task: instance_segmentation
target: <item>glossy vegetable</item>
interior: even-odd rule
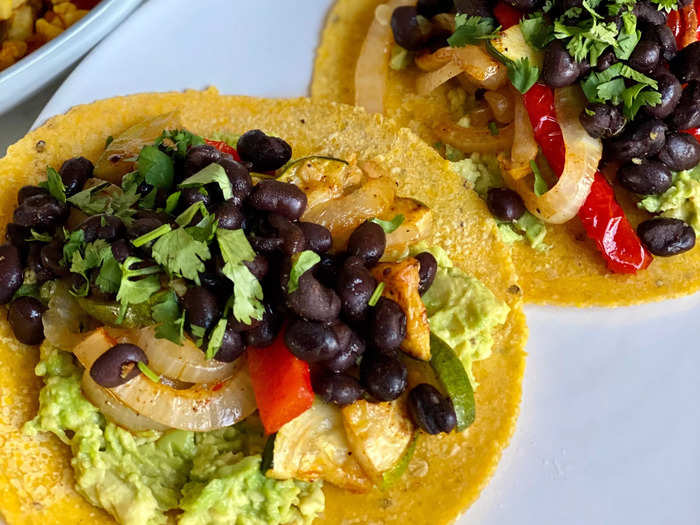
[[[415,433],[413,438],[409,445],[406,449],[404,453],[394,465],[391,469],[383,473],[380,488],[385,490],[395,485],[398,481],[407,471],[416,449],[420,433]]]
[[[700,0],[696,0],[677,10],[673,10],[668,13],[667,24],[673,32],[676,39],[678,49],[681,49],[693,42],[700,40],[700,29],[698,21],[698,15],[700,12]]]
[[[508,4],[502,0],[499,0],[493,8],[493,12],[496,19],[505,31],[506,30],[511,27],[517,25],[523,16],[522,12]]]
[[[234,160],[239,161],[241,160],[236,149],[227,143],[223,141],[217,141],[208,139],[204,139],[206,143],[218,149],[221,153],[228,154],[232,156]]]
[[[439,140],[467,154],[474,153],[497,153],[509,149],[513,143],[513,123],[499,129],[498,134],[494,135],[488,127],[480,128],[466,128],[446,120],[438,123],[433,129]]]
[[[267,434],[273,433],[279,430],[284,424],[300,415],[311,407],[314,397],[311,385],[309,368],[308,364],[297,358],[290,351],[284,343],[284,329],[274,342],[266,348],[248,347],[248,367],[261,420]]]
[[[472,385],[461,361],[455,353],[443,340],[431,333],[430,340],[432,357],[430,363],[436,374],[452,401],[457,418],[457,430],[462,431],[469,427],[475,420],[475,403]]]

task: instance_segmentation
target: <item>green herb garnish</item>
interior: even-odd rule
[[[306,272],[315,266],[321,259],[319,255],[309,249],[292,255],[292,266],[290,272],[287,289],[288,293],[293,293],[299,288],[299,278]]]
[[[153,371],[142,361],[138,361],[137,364],[138,369],[149,379],[155,383],[160,383],[161,376],[157,374]]]
[[[406,217],[402,214],[397,214],[394,218],[389,221],[382,220],[377,218],[370,219],[370,222],[377,224],[381,227],[386,234],[390,234],[400,227],[403,223]]]
[[[495,38],[501,29],[496,27],[493,19],[479,16],[469,16],[465,14],[457,14],[455,17],[455,32],[447,39],[448,43],[451,47],[463,47],[469,44],[474,44],[481,40],[489,40]]]
[[[385,288],[385,282],[379,282],[376,287],[373,293],[368,302],[368,306],[374,307],[377,303],[381,296]]]

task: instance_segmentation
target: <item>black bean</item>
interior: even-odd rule
[[[649,120],[647,121],[635,122],[627,126],[623,133],[605,142],[605,154],[606,158],[623,162],[632,160],[636,158],[640,159],[648,157],[652,157],[659,153],[665,142],[667,127],[662,121],[656,120]]]
[[[338,276],[337,285],[336,289],[339,295],[341,302],[343,314],[349,319],[353,321],[360,321],[365,318],[369,301],[377,285],[376,281],[369,271],[358,257],[349,257],[345,262]]]
[[[292,153],[292,149],[290,145],[282,139],[277,137],[269,136],[257,129],[248,131],[239,138],[237,145],[237,150],[242,160],[252,163],[254,171],[261,172],[267,172],[276,170],[283,166],[290,160]]]
[[[386,246],[386,235],[382,227],[375,223],[370,221],[365,221],[353,231],[349,238],[347,250],[349,255],[358,257],[363,260],[366,265],[370,266],[376,264],[381,258],[384,253]]]
[[[422,252],[414,256],[420,264],[419,271],[419,275],[420,279],[419,284],[419,292],[421,296],[430,288],[434,281],[437,271],[438,265],[434,256],[429,252]]]
[[[194,286],[188,288],[183,298],[183,305],[187,313],[187,318],[190,324],[204,329],[209,330],[220,317],[221,313],[216,296],[212,292],[201,286]]]
[[[187,152],[184,163],[184,172],[185,178],[192,176],[212,163],[218,163],[221,159],[221,152],[213,146],[206,144],[191,147]]]
[[[541,78],[544,83],[551,87],[559,88],[571,85],[576,81],[580,74],[580,66],[568,52],[560,40],[553,40],[545,49],[543,59],[542,74]]]
[[[26,239],[31,238],[30,228],[23,227],[13,223],[8,223],[6,229],[6,239],[11,244],[19,249],[24,253],[28,247],[29,243]]]
[[[198,202],[202,202],[207,209],[214,203],[208,191],[202,188],[182,188],[178,206],[178,211],[183,212],[192,205]],[[195,224],[201,220],[201,216],[198,211],[191,223]]]
[[[7,304],[12,298],[14,294],[22,285],[24,278],[23,268],[18,248],[8,244],[0,246],[0,276],[3,276],[0,280],[0,304]]]
[[[338,279],[342,263],[341,257],[336,254],[329,254],[321,254],[321,260],[314,268],[314,275],[323,285],[329,288],[336,288],[336,284]]]
[[[310,271],[306,271],[299,279],[299,285],[298,289],[289,295],[287,301],[288,307],[301,317],[311,320],[328,322],[337,318],[341,308],[341,302],[338,296],[334,291],[323,286],[313,275]]]
[[[245,340],[246,346],[250,346],[258,348],[266,347],[273,343],[277,337],[282,325],[282,320],[281,316],[274,312],[267,306],[263,318],[260,322],[254,321],[252,327],[245,332]]]
[[[69,197],[81,191],[86,181],[93,176],[94,165],[91,161],[83,157],[75,157],[64,162],[60,169],[60,176],[65,187],[66,195]]]
[[[675,74],[681,83],[687,83],[694,80],[700,82],[700,41],[696,41],[687,46],[679,51],[675,57],[670,61],[670,67],[673,74]]]
[[[37,186],[32,186],[28,185],[23,187],[18,191],[17,198],[18,204],[22,204],[26,200],[31,197],[38,195],[49,195],[48,190]]]
[[[487,17],[493,17],[492,4],[489,0],[454,0],[456,11],[470,16]]]
[[[144,217],[136,220],[128,227],[126,235],[128,239],[134,240],[135,239],[149,233],[163,225],[165,223],[160,218],[152,217]]]
[[[653,35],[656,40],[660,45],[662,57],[666,60],[669,61],[673,59],[677,52],[677,45],[675,37],[671,28],[664,24],[660,25],[654,26]]]
[[[288,256],[303,251],[306,246],[306,240],[303,232],[297,224],[293,223],[287,218],[277,214],[270,214],[268,218],[269,224],[276,230],[277,234],[282,240],[282,251]]]
[[[372,312],[370,323],[370,341],[376,348],[382,351],[390,351],[398,349],[406,336],[406,315],[398,304],[392,300],[382,296],[378,301]]]
[[[66,218],[68,210],[66,206],[54,198],[47,194],[39,194],[28,198],[21,203],[14,211],[13,222],[24,227],[31,228],[48,229],[56,226]]]
[[[112,215],[95,215],[88,218],[74,229],[84,231],[84,238],[85,242],[92,242],[98,239],[102,239],[108,241],[112,241],[118,238],[123,237],[126,233],[126,229],[121,219]]]
[[[233,196],[232,200],[239,208],[250,194],[253,187],[252,180],[248,169],[241,163],[231,159],[221,159],[218,163],[223,167],[231,183]]]
[[[522,199],[517,192],[507,188],[492,188],[488,190],[486,201],[488,207],[491,213],[497,218],[504,221],[513,221],[518,219],[525,213],[526,209]]]
[[[579,120],[590,136],[594,138],[610,138],[620,133],[626,124],[626,120],[620,108],[612,105],[600,103],[590,103],[586,107],[579,116]]]
[[[306,209],[307,202],[307,198],[304,192],[295,185],[274,180],[267,179],[262,181],[256,185],[248,201],[252,207],[259,210],[271,212],[279,214],[291,220],[296,220],[300,218]]]
[[[335,357],[322,363],[325,368],[334,372],[343,372],[355,365],[358,359],[365,352],[365,344],[363,339],[359,337],[356,333],[344,323],[338,322],[331,325],[331,326],[338,340],[340,349]]]
[[[660,46],[657,42],[650,40],[641,40],[637,45],[627,61],[630,67],[645,74],[651,73],[657,66],[661,57],[661,50]]]
[[[676,77],[667,72],[656,75],[658,86],[658,90],[661,95],[661,102],[654,106],[645,106],[644,109],[647,114],[654,118],[663,119],[669,116],[675,109],[678,105],[682,94],[682,86]]]
[[[263,279],[269,271],[269,264],[266,258],[262,255],[258,254],[252,261],[245,261],[244,264],[255,277],[259,280]]]
[[[306,240],[306,248],[320,254],[328,251],[332,245],[332,239],[330,231],[322,225],[308,222],[299,222],[298,226],[303,233]]]
[[[661,162],[654,160],[645,160],[636,162],[628,162],[621,167],[618,172],[618,181],[623,187],[632,192],[644,195],[656,194],[660,194],[667,190],[672,184],[672,175],[669,169]]]
[[[201,286],[202,286],[210,291],[219,298],[222,304],[224,304],[233,292],[233,283],[227,278],[218,273],[210,272],[200,272],[199,277]]]
[[[112,254],[116,261],[123,264],[128,257],[135,256],[135,251],[132,245],[126,239],[120,239],[111,244],[111,248]]]
[[[659,256],[670,256],[679,254],[687,251],[694,247],[696,235],[694,229],[682,220],[671,218],[655,218],[643,222],[638,226],[637,231],[642,242],[652,254]]]
[[[216,360],[222,362],[232,362],[239,358],[242,355],[246,348],[243,341],[243,337],[239,332],[235,330],[236,325],[229,320],[226,327],[221,345],[214,358]]]
[[[353,403],[362,397],[364,391],[360,383],[354,377],[341,373],[325,372],[314,377],[313,386],[314,391],[323,401],[340,406],[346,406]]]
[[[39,345],[44,339],[44,331],[42,321],[42,315],[46,308],[39,300],[33,297],[24,296],[17,299],[10,304],[8,315],[8,320],[15,336],[20,342],[29,345]]]
[[[690,134],[673,132],[668,134],[666,139],[666,143],[658,155],[658,157],[670,170],[677,171],[689,170],[695,167],[700,161],[700,144],[696,138]]]
[[[427,18],[431,18],[437,14],[449,12],[454,6],[453,0],[418,0],[416,5],[418,14]]]
[[[375,398],[380,401],[391,401],[397,399],[405,390],[407,386],[407,369],[403,362],[392,356],[380,353],[373,352],[364,356],[361,363],[360,369],[361,381],[366,390]]]
[[[431,30],[430,23],[423,19],[418,19],[418,12],[416,6],[402,6],[394,9],[391,19],[391,26],[395,42],[401,47],[411,51],[417,51],[423,48],[427,43]]]
[[[653,4],[647,0],[635,2],[633,13],[637,16],[639,22],[645,22],[654,26],[663,25],[666,23],[666,16],[663,11],[661,11],[657,8],[657,4]]]
[[[133,379],[141,373],[137,365],[138,361],[148,365],[148,358],[142,349],[135,345],[126,343],[121,343],[112,347],[94,361],[90,370],[90,374],[93,380],[100,385],[106,388],[113,388],[124,384]]]
[[[449,397],[443,397],[439,391],[431,385],[426,383],[422,383],[413,388],[409,393],[408,398],[408,407],[409,413],[415,424],[429,434],[448,433],[456,427],[456,415],[452,401]]]
[[[281,251],[283,246],[283,239],[280,237],[260,237],[255,235],[249,236],[249,241],[255,252],[263,252],[268,253],[277,251]]]
[[[596,71],[600,72],[604,71],[610,67],[618,61],[617,56],[612,48],[607,48],[598,58],[595,68]]]
[[[64,277],[68,276],[70,272],[60,263],[63,257],[63,247],[61,243],[55,240],[49,244],[42,247],[40,254],[42,266],[53,273],[55,276]]]
[[[233,199],[230,199],[218,205],[215,212],[215,215],[218,221],[218,227],[223,229],[232,230],[240,229],[243,225],[245,218],[238,206]]]
[[[691,81],[684,89],[679,102],[674,111],[667,120],[672,128],[683,130],[700,127],[700,81]]]
[[[298,358],[310,363],[316,363],[326,361],[334,358],[340,350],[338,340],[333,329],[329,326],[323,323],[303,320],[294,320],[289,324],[285,333],[285,342],[290,351]]]
[[[517,9],[526,13],[532,12],[537,9],[542,5],[543,1],[541,0],[506,0],[506,3]]]
[[[42,249],[46,246],[38,243],[33,243],[29,250],[27,258],[27,268],[34,274],[36,283],[41,284],[55,277],[54,272],[45,264],[41,256]]]

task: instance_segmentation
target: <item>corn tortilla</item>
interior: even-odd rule
[[[434,210],[435,232],[432,242],[445,248],[458,266],[477,277],[512,308],[506,324],[497,333],[493,356],[473,367],[480,385],[476,394],[477,420],[468,432],[422,440],[408,474],[393,489],[361,495],[351,494],[326,485],[327,509],[319,523],[406,523],[444,523],[452,520],[475,499],[487,481],[511,435],[518,413],[527,333],[516,276],[506,248],[498,240],[495,226],[482,202],[447,169],[447,163],[419,139],[380,116],[370,116],[360,109],[329,103],[314,105],[307,99],[277,100],[222,96],[212,89],[202,92],[147,94],[105,100],[72,109],[65,115],[55,117],[10,148],[0,167],[4,186],[0,204],[0,228],[10,221],[18,188],[45,178],[46,165],[57,166],[65,159],[81,154],[95,161],[104,147],[105,139],[146,118],[179,109],[186,128],[205,137],[217,131],[241,132],[256,127],[285,138],[293,147],[295,157],[322,153],[343,157],[357,152],[362,160],[374,158],[390,167],[397,179],[398,194],[419,197]],[[20,427],[36,413],[42,380],[33,374],[39,351],[16,342],[4,317],[0,322],[0,364],[7,373],[0,375],[0,449],[0,512],[9,524],[113,522],[107,514],[89,504],[74,491],[69,449],[52,436],[25,437]]]
[[[526,301],[531,303],[582,306],[620,306],[666,299],[694,293],[700,288],[700,249],[696,248],[683,254],[669,258],[656,257],[648,269],[632,276],[614,274],[608,271],[593,242],[588,239],[580,222],[577,218],[564,225],[547,225],[546,243],[553,247],[545,253],[537,252],[521,242],[512,243],[512,254]],[[317,55],[311,91],[314,98],[353,104],[354,100],[354,84],[355,64],[377,5],[384,3],[380,0],[338,0],[328,16],[321,43]],[[410,128],[429,144],[433,144],[438,140],[430,128],[432,123],[447,119],[455,120],[462,114],[451,114],[449,84],[444,84],[427,96],[418,96],[415,91],[416,68],[399,71],[389,70],[384,112],[403,126]],[[617,197],[634,226],[650,216],[646,213],[637,209],[629,194],[619,190]]]

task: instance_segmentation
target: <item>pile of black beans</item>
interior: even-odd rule
[[[103,239],[109,243],[116,261],[123,262],[131,255],[143,259],[143,266],[155,266],[150,244],[136,248],[130,241],[175,220],[174,216],[200,200],[217,219],[220,229],[243,229],[257,257],[246,265],[263,286],[265,312],[261,319],[246,325],[230,316],[216,360],[230,363],[242,355],[247,346],[268,347],[284,328],[284,341],[293,354],[311,365],[314,390],[327,402],[345,406],[364,396],[381,402],[397,399],[407,388],[407,369],[398,352],[406,334],[406,314],[396,302],[382,296],[372,307],[368,304],[378,284],[369,271],[385,253],[386,235],[381,226],[371,221],[363,222],[350,236],[346,252],[331,254],[332,234],[324,226],[300,220],[307,206],[307,197],[297,186],[267,178],[254,186],[249,171],[266,172],[277,170],[291,159],[291,147],[281,139],[253,130],[242,135],[236,146],[241,162],[209,145],[191,146],[184,159],[175,163],[177,183],[215,162],[223,166],[233,187],[233,197],[225,201],[217,186],[206,186],[206,192],[184,189],[173,216],[161,211],[138,209],[129,225],[111,214],[87,217],[73,229],[82,229],[87,242]],[[7,244],[0,246],[0,305],[9,303],[23,282],[25,270],[30,270],[37,284],[62,278],[76,287],[86,285],[83,277],[71,273],[61,261],[65,241],[63,229],[71,212],[71,205],[62,204],[39,186],[27,186],[20,189],[12,223],[7,226]],[[186,292],[178,299],[186,313],[188,330],[195,326],[209,332],[220,318],[235,286],[223,275],[224,262],[216,243],[210,244],[212,255],[200,277],[200,285],[188,280]],[[422,386],[409,396],[417,424],[429,431],[450,431],[454,426],[454,409],[447,398]],[[47,307],[37,298],[24,296],[11,301],[8,318],[18,340],[27,344],[39,344],[43,339],[42,314]],[[93,173],[93,164],[80,156],[64,162],[59,172],[69,197],[81,190]],[[290,294],[288,285],[293,256],[306,249],[318,253],[322,261],[299,277],[298,288]],[[431,286],[438,266],[434,257],[426,252],[418,254],[421,294]],[[102,301],[116,301],[116,296],[101,292],[90,275],[89,297]],[[49,242],[32,240],[31,230],[52,236]],[[144,196],[154,189],[145,183],[138,189]],[[161,150],[174,155],[170,148],[162,145]],[[161,204],[168,195],[159,195]]]

